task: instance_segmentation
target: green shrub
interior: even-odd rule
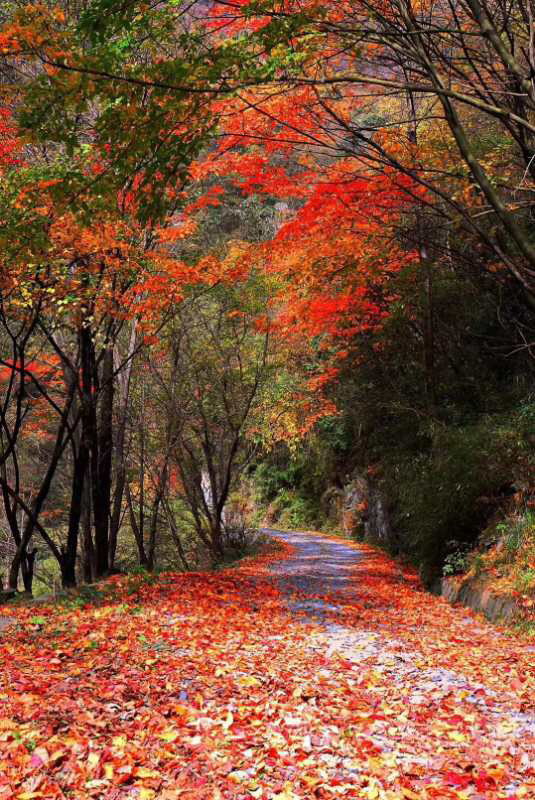
[[[529,535],[533,535],[535,528],[535,514],[531,511],[526,511],[521,517],[507,524],[503,523],[497,526],[498,531],[505,533],[504,540],[504,549],[508,558],[512,559],[518,552]]]
[[[304,464],[301,458],[293,460],[289,458],[284,463],[280,464],[269,461],[262,462],[257,468],[254,474],[254,481],[258,496],[259,501],[265,504],[271,502],[283,492],[294,489],[299,484],[303,477]]]
[[[518,591],[523,592],[527,592],[532,590],[535,585],[535,569],[531,567],[528,567],[523,570],[516,576],[515,583],[515,587]]]
[[[445,557],[442,571],[444,576],[449,576],[463,573],[467,571],[469,562],[467,549],[456,549]]]
[[[284,528],[297,528],[315,527],[321,524],[321,513],[312,500],[303,497],[291,490],[282,490],[278,495],[271,507],[274,520]]]

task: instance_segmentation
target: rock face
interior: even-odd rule
[[[370,477],[359,473],[354,476],[352,480],[345,488],[343,492],[341,517],[343,530],[348,535],[358,539],[390,548],[394,543],[386,501],[377,483]]]
[[[339,525],[342,518],[344,499],[345,494],[343,490],[337,487],[332,486],[325,491],[321,498],[321,508],[327,519],[335,525]]]
[[[491,621],[509,620],[518,615],[520,611],[513,597],[505,595],[497,595],[486,585],[481,581],[475,578],[462,581],[457,578],[442,578],[440,592],[445,599],[452,604],[459,603],[483,614]]]
[[[368,520],[366,524],[366,538],[379,543],[390,548],[394,543],[393,535],[386,501],[380,489],[375,483],[371,482],[369,491]]]

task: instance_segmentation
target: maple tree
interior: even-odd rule
[[[194,280],[192,270],[172,257],[159,237],[149,246],[141,230],[123,214],[94,216],[91,229],[72,213],[62,213],[61,204],[51,191],[59,179],[43,180],[39,170],[19,165],[3,176],[5,223],[2,235],[4,256],[2,322],[8,348],[2,363],[7,371],[8,388],[2,409],[3,432],[8,439],[3,461],[11,459],[12,471],[1,476],[6,511],[17,547],[8,582],[16,587],[19,564],[24,562],[33,531],[37,529],[61,567],[62,580],[66,585],[74,583],[78,536],[84,504],[90,501],[93,509],[94,542],[86,536],[89,578],[107,572],[117,533],[117,520],[114,516],[110,536],[109,513],[111,498],[113,433],[113,396],[116,379],[134,355],[132,351],[121,361],[117,344],[126,321],[140,319],[141,342],[148,335],[165,305],[178,297],[183,280]],[[25,399],[28,384],[48,406],[48,413],[58,418],[57,445],[31,509],[21,496],[16,446],[26,415],[37,412],[34,398]],[[54,541],[38,519],[67,445],[71,447],[72,480],[65,545]],[[56,386],[51,394],[40,374],[27,367],[36,352],[55,364]],[[23,535],[19,536],[17,514],[20,508],[28,518]],[[84,498],[84,485],[90,485],[92,496]],[[58,389],[58,371],[62,376],[63,389]],[[122,499],[120,490],[116,502]]]
[[[529,191],[530,159],[530,91],[525,90],[519,103],[514,87],[523,87],[530,69],[529,40],[529,13],[521,2],[513,8],[497,10],[489,4],[468,0],[456,6],[431,6],[426,17],[410,3],[346,2],[332,6],[314,3],[288,3],[274,13],[270,3],[220,3],[220,13],[232,18],[234,29],[247,29],[255,19],[271,36],[278,24],[281,32],[289,19],[300,17],[303,24],[292,40],[294,56],[301,59],[301,73],[274,75],[273,86],[259,96],[240,94],[244,116],[258,118],[257,129],[269,132],[270,148],[282,143],[303,144],[326,153],[343,154],[378,167],[389,164],[438,196],[442,212],[470,230],[510,272],[529,294],[530,243],[525,231],[525,215],[530,199],[520,200],[519,192]],[[504,45],[496,31],[498,27],[508,32],[508,44]],[[486,224],[487,214],[495,220],[499,236]],[[494,172],[500,162],[502,181],[497,183]],[[255,136],[245,125],[243,137]],[[470,205],[476,205],[482,213],[472,213]]]
[[[10,169],[6,203],[16,208],[5,237],[7,252],[29,231],[40,247],[48,236],[58,248],[90,228],[89,219],[103,222],[96,248],[107,253],[96,308],[109,323],[107,344],[96,354],[87,322],[93,311],[90,300],[81,330],[85,331],[89,361],[96,361],[112,378],[97,375],[85,381],[87,412],[79,424],[91,444],[88,457],[95,512],[95,554],[88,538],[86,574],[102,574],[112,566],[128,481],[124,452],[131,378],[119,388],[120,403],[114,402],[115,376],[111,351],[133,353],[120,331],[132,324],[134,350],[149,340],[134,320],[152,320],[156,331],[169,295],[191,281],[242,280],[255,269],[268,274],[272,290],[270,322],[301,384],[291,396],[299,399],[300,414],[283,414],[288,437],[305,435],[335,410],[330,388],[344,372],[344,360],[359,364],[370,340],[378,352],[383,328],[401,305],[418,311],[408,322],[417,329],[424,369],[426,415],[438,419],[442,413],[435,290],[445,269],[464,270],[467,248],[477,252],[477,267],[507,293],[516,281],[523,302],[530,303],[529,244],[524,226],[530,203],[518,203],[515,185],[527,190],[531,164],[525,136],[529,128],[529,95],[512,109],[511,80],[521,81],[530,57],[514,62],[488,28],[489,9],[467,1],[459,10],[432,8],[424,31],[414,27],[419,13],[408,4],[284,2],[166,4],[156,9],[134,2],[113,10],[107,0],[95,0],[82,10],[34,7],[27,14],[14,7],[3,28],[3,57],[9,76],[4,89],[26,147],[53,149],[54,158],[35,170],[35,184],[28,185],[27,170]],[[231,247],[231,258],[209,245],[198,255],[198,229],[207,221],[207,210],[236,206],[236,197],[259,204],[272,229],[261,238]],[[521,43],[525,40],[526,17],[513,11],[501,21]],[[473,163],[474,134],[483,124],[487,136]],[[118,480],[110,526],[111,474]],[[439,78],[446,61],[452,69],[447,87]],[[80,283],[69,301],[72,311],[83,295]],[[117,444],[109,436],[120,405]],[[99,257],[91,251],[90,275],[96,275]],[[146,270],[142,248],[157,267]],[[433,48],[422,48],[424,36],[432,36]],[[137,256],[123,244],[136,239]],[[517,321],[515,337],[522,338],[522,320]],[[267,417],[280,418],[276,402]],[[47,206],[57,216],[49,228]],[[406,300],[412,290],[423,303]],[[458,242],[450,231],[462,230]],[[79,471],[85,472],[83,449]]]
[[[59,601],[2,608],[0,619],[0,800],[65,797],[228,800],[356,797],[371,800],[517,800],[533,793],[533,649],[520,633],[496,629],[424,592],[486,538],[493,546],[480,563],[496,571],[504,559],[499,530],[523,514],[533,501],[533,177],[532,6],[473,0],[437,4],[404,0],[189,0],[158,3],[91,0],[83,3],[5,3],[0,26],[0,522],[10,594],[49,574],[49,590],[66,589]],[[247,537],[253,522],[278,517],[295,527],[349,525],[353,539],[372,539],[412,560],[421,575],[361,541],[344,543],[311,533],[276,545]],[[523,634],[533,629],[533,546],[527,539],[520,544],[514,597]],[[228,571],[209,570],[257,545],[261,551]]]
[[[113,149],[110,145],[110,128],[103,132],[115,105],[111,96],[99,98],[98,120],[78,107],[68,125],[63,119],[61,130],[66,150],[51,157],[43,153],[41,142],[52,143],[57,119],[51,112],[46,117],[47,130],[33,137],[33,165],[26,149],[22,161],[11,157],[29,120],[24,121],[24,110],[40,108],[30,100],[14,124],[6,127],[6,145],[3,151],[3,281],[5,332],[13,339],[14,357],[2,363],[12,369],[3,410],[4,431],[10,443],[4,457],[12,460],[12,471],[2,476],[5,506],[17,547],[9,578],[10,587],[16,587],[19,565],[26,564],[29,542],[36,528],[60,565],[64,585],[74,584],[80,524],[84,517],[84,574],[88,579],[105,574],[113,564],[122,512],[125,472],[122,456],[129,380],[121,382],[123,398],[118,443],[113,436],[114,393],[119,374],[130,370],[130,361],[158,325],[165,308],[179,298],[182,284],[196,280],[197,273],[173,257],[170,243],[184,235],[170,216],[168,231],[156,224],[164,209],[172,214],[180,188],[177,174],[193,155],[206,130],[198,109],[198,130],[188,123],[189,144],[177,121],[177,104],[173,106],[173,127],[168,133],[171,149],[160,147],[155,162],[134,167],[132,146],[122,150],[116,132]],[[16,68],[16,77],[7,81],[3,93],[16,112],[20,111],[21,91],[38,92],[53,74],[42,60],[61,57],[61,48],[72,46],[77,20],[61,11],[36,6],[27,15],[16,11],[3,30],[4,59]],[[15,442],[31,404],[21,403],[26,375],[49,402],[50,412],[60,416],[57,446],[32,509],[28,507],[21,494]],[[54,541],[39,520],[56,469],[66,464],[71,487],[65,543]],[[56,358],[66,386],[59,405],[24,366],[29,353],[43,348]],[[174,182],[162,198],[149,181],[160,181],[159,158]],[[126,322],[136,331],[124,361],[120,357],[120,342]],[[117,454],[115,495],[110,519],[114,448]],[[28,519],[22,536],[18,535],[17,510],[22,510]],[[16,419],[11,433],[6,425],[14,406]],[[39,76],[35,85],[29,72],[39,63]],[[69,114],[70,104],[59,101],[59,108]],[[135,221],[136,214],[148,222],[144,228]],[[26,588],[31,590],[31,573],[27,570]],[[66,461],[62,458],[68,444],[71,452]],[[122,168],[113,160],[121,152]],[[52,81],[47,88],[62,89]]]

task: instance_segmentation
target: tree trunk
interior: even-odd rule
[[[224,555],[224,548],[222,538],[222,532],[221,517],[217,513],[211,531],[211,539],[213,554],[216,558],[222,558]]]
[[[9,494],[13,502],[13,509],[19,506],[26,516],[27,520],[22,534],[20,534],[16,552],[11,564],[9,575],[9,588],[17,591],[18,575],[22,563],[27,557],[27,550],[34,531],[37,529],[59,562],[61,556],[57,546],[39,523],[38,518],[49,492],[56,470],[69,438],[64,436],[70,411],[73,395],[71,393],[65,405],[60,425],[57,432],[54,450],[40,488],[30,509],[22,497],[11,488],[3,473],[0,473],[0,479],[5,500]],[[25,565],[27,569],[25,583],[33,580],[34,555]]]
[[[128,405],[133,358],[137,341],[137,326],[134,321],[131,331],[126,361],[122,364],[116,348],[114,355],[114,369],[117,375],[120,398],[119,418],[116,427],[115,460],[115,490],[110,523],[109,542],[109,564],[110,570],[114,568],[119,532],[121,523],[123,499],[125,490],[126,476],[125,451],[125,441],[126,437]]]
[[[79,445],[78,452],[75,457],[73,468],[72,486],[66,547],[62,552],[62,577],[64,572],[63,562],[73,562],[72,571],[76,560],[80,523],[84,511],[87,504],[86,488],[89,462],[89,450],[82,431],[82,439]],[[66,571],[70,576],[71,572],[70,565]]]
[[[119,531],[121,526],[121,522],[123,502],[126,480],[126,468],[124,462],[124,441],[117,445],[116,454],[118,465],[116,473],[114,500],[110,523],[109,542],[109,569],[114,570]],[[121,439],[121,432],[119,436]]]
[[[151,521],[149,539],[149,545],[147,561],[147,567],[149,571],[153,571],[154,567],[158,523],[159,511],[162,499],[162,493],[160,490],[154,501],[152,509]]]
[[[10,565],[8,576],[8,590],[17,591],[18,589],[18,579],[20,567],[24,555],[25,549],[19,544]]]
[[[32,591],[35,561],[37,553],[37,549],[34,548],[32,551],[27,551],[21,563],[21,568],[24,587],[25,591],[30,595],[32,595]]]
[[[184,569],[189,570],[189,565],[185,555],[184,549],[178,532],[176,522],[167,497],[164,497],[163,502],[164,508],[171,531],[172,536]]]
[[[16,592],[18,589],[18,582],[19,570],[21,574],[25,592],[31,595],[32,591],[35,559],[37,554],[37,549],[27,551],[28,543],[22,540],[15,554],[11,563],[8,579],[8,590]]]
[[[425,372],[426,392],[428,408],[431,415],[435,414],[437,404],[436,381],[435,374],[434,315],[432,267],[427,259],[424,264],[425,274],[425,287],[426,303],[424,325],[424,360]]]
[[[143,421],[144,413],[144,384],[142,380],[141,393],[141,415],[139,425],[140,449],[139,484],[139,519],[138,532],[139,538],[144,551],[145,523],[145,430]],[[130,504],[131,511],[134,508]],[[144,563],[147,563],[146,556]]]
[[[102,378],[102,390],[100,400],[99,419],[94,431],[94,447],[92,455],[94,462],[93,473],[96,480],[92,487],[93,495],[93,514],[95,533],[96,570],[98,577],[105,575],[109,569],[109,522],[111,498],[112,460],[113,443],[112,436],[113,418],[113,352],[110,347],[105,353],[103,361]]]
[[[68,555],[66,551],[63,551],[63,558],[60,565],[61,569],[62,585],[65,588],[72,588],[76,586],[75,561]]]
[[[95,551],[92,535],[91,520],[91,489],[88,475],[87,474],[84,489],[84,497],[82,515],[82,533],[83,555],[83,574],[84,582],[89,583],[93,582],[96,574]]]
[[[136,543],[138,550],[139,562],[140,566],[147,567],[148,563],[147,555],[145,550],[143,534],[139,526],[137,521],[133,504],[133,500],[128,482],[126,484],[126,494],[131,527]]]

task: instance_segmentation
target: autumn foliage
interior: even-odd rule
[[[515,551],[524,560],[507,587],[521,603],[519,625],[529,633],[535,585],[531,546],[510,534],[511,519],[531,531],[533,501],[535,247],[533,241],[535,69],[532,8],[522,0],[509,4],[472,0],[438,4],[400,0],[241,0],[156,3],[93,1],[3,5],[0,34],[0,593],[43,591],[62,602],[6,609],[11,625],[0,633],[0,800],[76,797],[110,800],[361,798],[365,800],[528,800],[534,793],[533,651],[528,644],[424,593],[450,569],[475,576]],[[291,527],[344,525],[358,558],[342,596],[313,598],[326,612],[323,627],[294,612],[311,597],[290,597],[278,577],[295,564],[291,546],[271,546],[234,569],[214,570],[254,546],[253,528],[276,518],[285,502]],[[421,572],[419,576],[369,545],[376,539]],[[333,542],[309,535],[328,556]]]

